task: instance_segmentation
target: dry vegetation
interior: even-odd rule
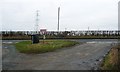
[[[101,66],[102,66],[101,69],[104,70],[119,70],[120,68],[120,60],[119,62],[120,56],[120,45],[116,45],[118,46],[113,47],[109,53],[105,58]]]
[[[77,44],[78,44],[78,42],[65,40],[43,40],[45,41],[40,41],[40,43],[36,44],[32,44],[31,41],[23,41],[15,44],[16,47],[19,52],[24,53],[41,53],[55,51],[57,49],[67,47],[73,46]]]

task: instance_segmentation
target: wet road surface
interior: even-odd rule
[[[6,70],[95,70],[99,69],[99,64],[100,64],[102,60],[112,47],[113,46],[117,43],[117,40],[109,39],[110,40],[104,39],[105,40],[99,39],[81,39],[79,40],[72,40],[74,41],[83,42],[83,44],[81,44],[68,48],[59,49],[53,52],[51,52],[40,54],[26,54],[20,53],[16,50],[14,45],[13,44],[20,41],[21,40],[5,40],[1,43],[3,43],[2,48],[2,53],[3,51],[2,57],[3,69]]]

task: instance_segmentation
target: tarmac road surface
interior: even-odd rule
[[[73,40],[75,41],[82,42],[84,43],[68,48],[59,49],[53,52],[51,52],[40,54],[26,54],[20,53],[16,50],[14,45],[13,44],[20,41],[22,40],[3,40],[2,49],[3,54],[2,55],[2,64],[3,70],[98,70],[100,66],[100,64],[105,56],[109,51],[112,47],[113,46],[117,43],[117,40],[113,39],[103,39],[105,40],[99,39],[81,39],[77,40]]]

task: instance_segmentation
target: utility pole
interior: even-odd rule
[[[90,34],[89,29],[89,25],[88,28],[88,36]]]
[[[88,27],[88,32],[89,30],[89,25]]]
[[[58,29],[57,29],[59,32],[59,21],[60,17],[59,19],[60,13],[60,7],[58,7]]]

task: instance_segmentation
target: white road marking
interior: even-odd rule
[[[106,42],[96,41],[93,41],[89,42],[86,43],[113,43],[115,44],[118,43],[117,41],[113,42]]]
[[[12,42],[4,42],[2,43],[9,44],[14,43]]]

